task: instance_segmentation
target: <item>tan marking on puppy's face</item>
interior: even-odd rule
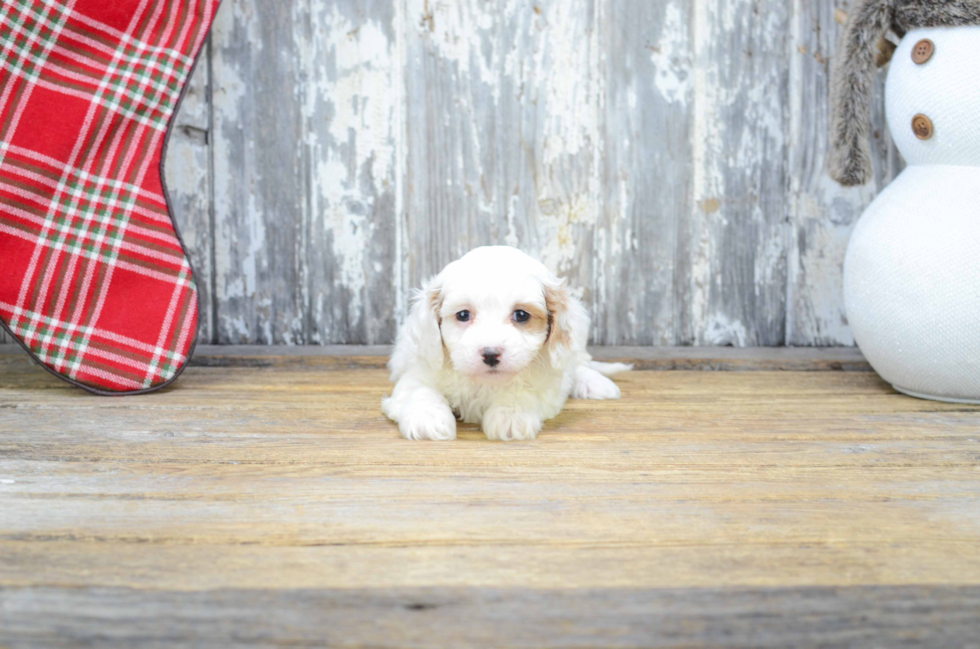
[[[569,296],[564,286],[545,287],[545,300],[550,321],[551,329],[548,342],[551,349],[559,345],[569,347],[572,342],[572,332],[568,326],[566,316],[569,306]]]
[[[440,287],[437,286],[430,289],[426,297],[430,309],[435,316],[438,324],[442,325],[442,319],[440,313],[443,303],[443,293]]]
[[[481,248],[448,265],[440,274],[441,300],[430,301],[429,306],[441,316],[440,332],[449,360],[457,374],[480,380],[505,380],[526,369],[547,353],[548,339],[561,324],[559,316],[550,312],[544,298],[547,286],[560,287],[560,283],[538,262],[518,251],[505,248]],[[466,311],[465,317],[459,318],[461,311]]]
[[[513,325],[522,331],[531,334],[547,334],[549,327],[549,319],[547,311],[534,304],[516,304],[511,315],[511,320]],[[522,310],[529,314],[530,318],[524,322],[516,322],[515,315],[518,310]]]

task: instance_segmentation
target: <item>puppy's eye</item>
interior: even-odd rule
[[[470,320],[471,316],[470,312],[467,310],[462,310],[456,314],[456,319],[461,322],[467,322]]]
[[[530,318],[530,314],[523,310],[519,309],[514,312],[514,320],[519,323],[527,322]]]

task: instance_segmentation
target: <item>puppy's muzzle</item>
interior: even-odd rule
[[[484,363],[492,368],[498,365],[500,361],[501,352],[500,348],[485,348],[481,350]]]

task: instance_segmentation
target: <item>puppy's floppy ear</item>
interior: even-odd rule
[[[439,314],[443,300],[443,283],[441,276],[432,279],[425,283],[417,297],[417,301],[413,310],[416,324],[415,331],[419,354],[422,360],[428,362],[434,370],[442,367],[444,350],[441,332],[441,318]]]
[[[563,279],[552,276],[543,280],[545,302],[548,313],[549,329],[547,344],[553,362],[561,363],[564,357],[571,352],[584,350],[589,328],[589,318],[579,301],[570,295]]]
[[[392,371],[392,380],[396,380],[409,369],[420,364],[435,372],[442,368],[444,360],[443,344],[440,327],[439,313],[442,303],[442,281],[440,276],[423,283],[421,290],[415,292],[410,313],[404,325],[399,331],[398,338],[389,366]]]

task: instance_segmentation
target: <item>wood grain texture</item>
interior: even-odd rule
[[[416,285],[472,246],[490,243],[519,244],[567,278],[592,311],[594,342],[621,345],[853,345],[842,304],[841,267],[848,237],[861,212],[903,165],[888,135],[883,112],[884,68],[878,75],[874,107],[875,182],[867,188],[842,189],[825,174],[827,83],[840,27],[833,14],[847,3],[792,0],[620,0],[458,0],[288,0],[224,0],[206,61],[212,72],[212,96],[196,91],[181,109],[167,173],[204,287],[203,340],[221,343],[390,344]],[[191,89],[207,87],[207,69],[200,69]]]
[[[395,95],[390,91],[397,78],[392,2],[268,2],[237,0],[224,4],[213,26],[212,66],[217,80],[214,94],[217,342],[314,343],[390,341],[394,337],[395,130]]]
[[[785,0],[739,1],[701,0],[693,4],[696,36],[694,87],[694,208],[681,233],[687,258],[689,324],[685,336],[698,344],[766,345],[781,344],[785,339],[786,223],[788,208],[787,127],[788,123],[789,75],[787,52],[791,44],[790,31],[792,8]]]
[[[689,370],[724,371],[871,371],[871,367],[856,347],[793,348],[775,347],[746,348],[705,346],[701,347],[627,347],[606,346],[589,348],[595,360],[632,364],[636,370]]]
[[[765,371],[775,372],[782,371],[871,371],[871,367],[856,347],[772,347],[750,348],[720,347],[644,347],[605,346],[588,348],[596,360],[632,364],[638,370]],[[260,368],[336,370],[369,369],[385,369],[392,349],[387,345],[264,346],[246,345],[198,345],[189,366],[199,367]],[[0,371],[6,367],[21,368],[24,353],[17,345],[0,348]]]
[[[175,118],[167,145],[165,164],[165,178],[174,218],[191,261],[199,293],[199,343],[214,343],[213,274],[214,243],[213,238],[211,151],[212,142],[210,88],[209,73],[210,72],[209,41],[201,53]]]
[[[462,425],[457,443],[406,443],[380,414],[379,399],[390,388],[383,370],[326,371],[285,363],[266,368],[190,368],[175,388],[136,398],[98,399],[72,389],[32,366],[24,355],[5,354],[0,379],[0,531],[0,644],[115,642],[166,631],[189,645],[233,630],[228,621],[250,616],[243,639],[287,639],[331,629],[336,637],[374,638],[367,644],[426,644],[404,628],[408,612],[425,612],[419,619],[478,643],[482,633],[546,638],[553,645],[585,633],[582,645],[615,644],[633,632],[659,642],[703,644],[728,628],[748,644],[799,644],[807,633],[856,633],[858,620],[881,637],[961,638],[972,627],[980,578],[980,409],[901,397],[869,372],[635,372],[619,379],[625,398],[616,402],[572,401],[534,443],[489,443],[474,426]],[[655,627],[641,619],[652,607],[679,624]],[[318,622],[297,622],[297,612],[325,608]],[[388,622],[372,629],[363,626],[372,615]]]
[[[856,347],[791,348],[779,347],[755,348],[714,347],[627,347],[605,346],[589,348],[596,360],[632,364],[638,370],[759,371],[871,371],[871,367]],[[385,369],[392,346],[333,345],[316,347],[298,346],[201,345],[191,360],[191,366],[208,367],[258,367],[325,369]],[[4,359],[15,356],[0,353],[0,368]]]
[[[505,244],[522,247],[568,279],[578,296],[591,303],[592,281],[592,235],[598,211],[594,173],[596,143],[594,5],[590,0],[556,1],[462,0],[450,3],[421,0],[407,1],[406,70],[406,214],[403,256],[408,286],[415,286],[476,245]]]
[[[599,2],[601,99],[600,108],[599,179],[602,213],[596,229],[597,294],[593,338],[600,344],[674,345],[694,342],[689,315],[690,251],[682,236],[693,207],[693,168],[692,113],[694,93],[694,60],[691,12],[682,2],[637,0],[634,2]]]
[[[792,345],[854,345],[854,340],[847,323],[841,288],[843,284],[842,268],[848,240],[858,218],[874,197],[901,169],[901,158],[891,141],[884,115],[884,79],[888,68],[879,71],[874,90],[872,151],[876,170],[874,182],[864,187],[844,188],[831,180],[825,171],[828,119],[828,86],[836,50],[836,39],[843,28],[835,19],[835,11],[848,8],[845,2],[810,3],[797,0],[795,7],[795,51],[791,52],[790,132],[792,227],[789,255],[786,343]]]
[[[306,197],[301,166],[303,135],[302,106],[295,92],[302,70],[292,12],[295,3],[240,0],[222,4],[212,27],[212,68],[215,80],[213,96],[214,164],[217,330],[218,342],[304,342],[308,334],[306,277],[301,257],[304,246],[303,204]]]
[[[763,371],[871,371],[870,366],[856,347],[801,348],[667,347],[621,347],[607,346],[589,348],[596,360],[633,364],[637,370]],[[261,367],[327,369],[385,368],[391,351],[391,346],[361,346],[336,345],[312,348],[280,346],[200,346],[191,361],[191,365],[203,367]],[[5,356],[0,353],[0,367]]]
[[[308,344],[391,342],[395,334],[396,197],[400,187],[397,175],[396,140],[401,131],[398,121],[400,94],[395,90],[400,80],[400,63],[395,36],[397,3],[390,0],[338,1],[298,3],[294,30],[307,31],[300,47],[304,68],[294,92],[303,99],[303,160],[306,200],[304,210],[309,229],[304,239],[308,298]]]
[[[810,645],[843,647],[884,646],[976,647],[980,587],[895,587],[712,589],[593,589],[552,591],[488,588],[428,588],[377,590],[342,589],[153,591],[119,588],[64,589],[30,588],[1,590],[0,640],[13,646],[75,646],[83,641],[101,646],[191,645],[376,647],[381,646],[420,647],[629,647],[726,646],[780,647]]]

